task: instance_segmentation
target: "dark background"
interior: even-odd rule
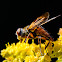
[[[27,25],[29,24],[38,17],[42,15],[43,13],[48,12],[50,13],[50,18],[58,15],[61,14],[62,10],[62,4],[60,0],[28,0],[30,1],[26,0],[21,1],[19,0],[15,0],[14,2],[14,0],[10,2],[10,0],[6,1],[2,1],[1,7],[0,11],[1,10],[0,14],[1,12],[0,16],[1,14],[0,23],[0,37],[1,35],[0,40],[0,48],[1,50],[5,48],[5,45],[8,41],[11,45],[11,43],[16,42],[14,43],[18,42],[17,37],[15,34],[15,33],[17,29],[17,28],[22,27],[22,28]],[[60,27],[61,29],[62,25],[61,27],[62,23],[62,16],[58,18],[42,26],[51,34],[51,35],[54,39],[55,41],[57,39],[58,35],[57,34],[59,30]]]

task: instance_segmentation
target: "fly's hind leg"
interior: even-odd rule
[[[41,51],[41,37],[39,35],[38,40],[38,42],[40,46],[39,48],[40,48],[41,55],[43,55]]]
[[[47,48],[50,42],[50,39],[48,43],[45,47],[45,50]]]

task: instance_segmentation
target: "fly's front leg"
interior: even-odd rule
[[[40,48],[41,55],[43,55],[41,51],[41,36],[38,36],[38,42],[40,46],[39,48]]]
[[[30,34],[30,32],[25,40],[25,44],[27,40]]]

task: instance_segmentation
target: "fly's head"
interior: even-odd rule
[[[23,37],[24,36],[28,34],[28,30],[23,28],[18,28],[16,32],[16,35],[19,36]]]
[[[22,36],[21,37],[23,36],[25,32],[23,28],[18,28],[16,32],[17,37],[18,36]]]

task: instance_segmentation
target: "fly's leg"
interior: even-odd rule
[[[40,48],[41,55],[43,55],[41,51],[41,38],[42,37],[38,38],[38,42],[40,46],[39,48]]]
[[[48,43],[45,48],[46,49],[47,48],[50,42],[50,39]]]
[[[27,40],[30,34],[30,32],[25,40],[25,44]]]

